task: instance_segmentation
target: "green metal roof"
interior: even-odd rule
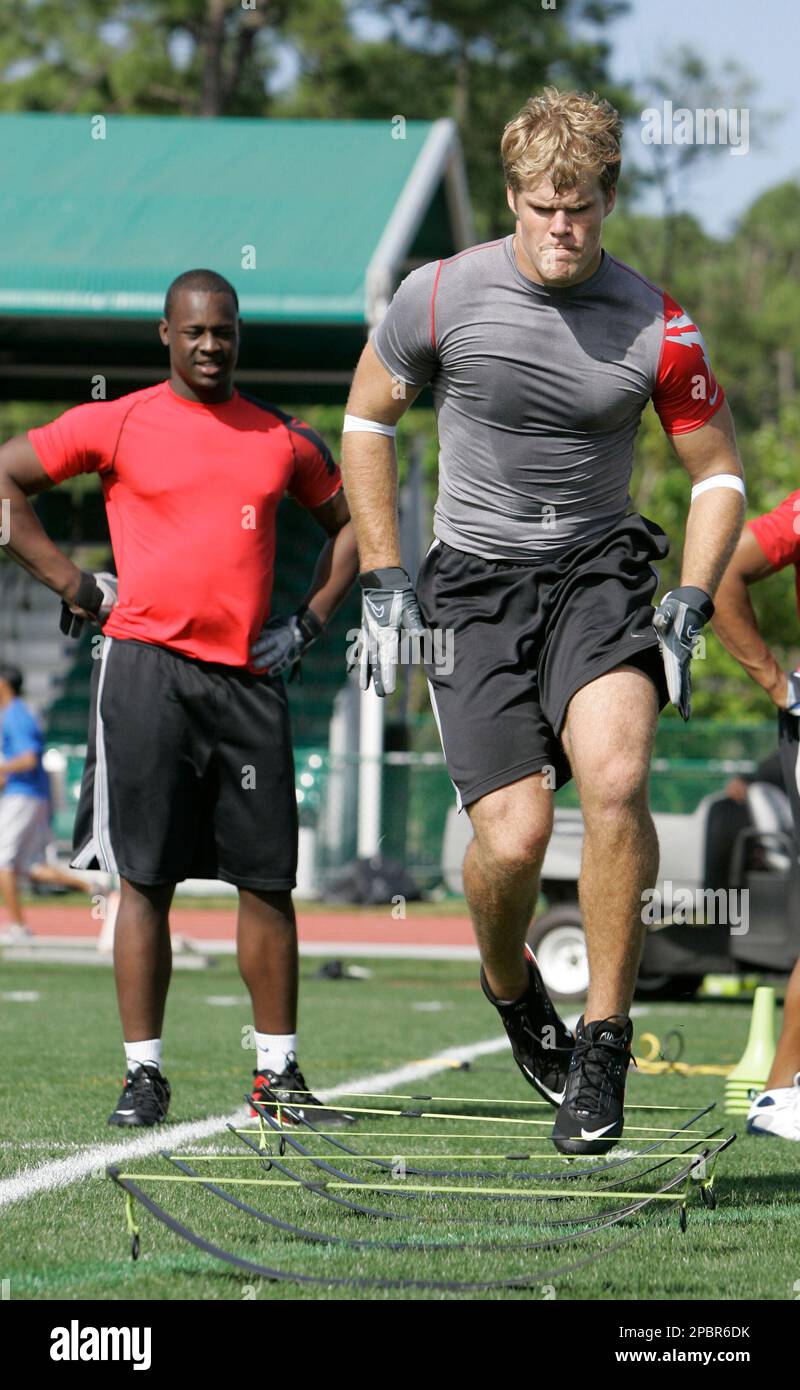
[[[400,261],[414,253],[414,239],[422,235],[421,258],[449,254],[465,243],[464,213],[454,215],[453,183],[444,179],[446,161],[459,154],[451,122],[407,121],[404,139],[396,139],[389,121],[304,121],[115,116],[106,117],[104,139],[95,138],[98,116],[0,114],[0,182],[5,211],[0,226],[0,315],[147,320],[160,313],[167,283],[192,266],[209,266],[231,279],[239,291],[244,322],[363,324],[376,316],[370,303],[370,269],[391,224],[404,223],[394,241]],[[255,258],[255,268],[243,268],[248,254]]]

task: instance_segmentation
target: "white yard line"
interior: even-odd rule
[[[225,1130],[228,1124],[240,1125],[247,1116],[247,1109],[243,1107],[226,1116],[210,1116],[204,1120],[160,1128],[121,1142],[94,1146],[69,1157],[22,1170],[11,1177],[0,1181],[0,1207],[24,1200],[37,1193],[57,1190],[94,1174],[103,1175],[106,1165],[124,1160],[149,1156],[168,1146],[172,1149],[210,1137]],[[413,1062],[391,1070],[353,1078],[342,1084],[317,1092],[322,1100],[351,1097],[356,1093],[385,1091],[422,1080],[462,1063],[506,1050],[509,1046],[507,1036],[502,1036],[467,1045],[448,1048],[427,1059]],[[564,1020],[568,1027],[574,1028],[579,1015],[573,1014]],[[642,1014],[646,1009],[632,1008],[631,1015]]]

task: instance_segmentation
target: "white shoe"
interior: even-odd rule
[[[2,939],[9,944],[16,943],[20,943],[32,939],[34,934],[26,925],[18,923],[11,923],[2,934]]]
[[[753,1102],[747,1116],[747,1133],[759,1136],[771,1135],[800,1142],[800,1071],[794,1077],[792,1086],[767,1090],[761,1093]]]

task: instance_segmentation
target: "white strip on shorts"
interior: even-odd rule
[[[31,868],[46,861],[48,848],[52,839],[49,802],[43,798],[15,793],[4,793],[0,798],[0,868],[11,869],[24,874]]]
[[[95,764],[93,790],[93,834],[91,839],[76,850],[70,862],[70,868],[82,870],[95,866],[108,873],[118,873],[118,866],[110,836],[110,803],[108,769],[105,742],[105,728],[102,715],[102,697],[114,639],[108,636],[103,640],[99,681],[96,696],[95,733]]]

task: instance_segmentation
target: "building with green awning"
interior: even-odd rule
[[[474,240],[459,141],[454,122],[260,120],[0,114],[0,181],[5,212],[0,224],[0,398],[89,400],[92,375],[103,373],[111,397],[164,378],[167,359],[154,331],[166,287],[176,275],[193,266],[207,266],[230,278],[239,292],[244,329],[238,384],[286,404],[342,402],[370,327],[379,320],[400,278],[416,264],[453,253]]]
[[[156,331],[167,285],[190,267],[210,267],[232,281],[239,296],[244,331],[236,385],[280,406],[343,405],[369,329],[379,321],[400,279],[415,265],[454,253],[475,241],[458,134],[453,121],[306,121],[0,113],[0,180],[5,215],[0,220],[0,399],[75,402],[120,395],[165,379],[169,363]],[[8,630],[0,630],[0,651],[38,681],[50,739],[65,744],[86,738],[91,663],[87,652],[58,652],[54,640],[41,656],[32,637],[32,604],[51,600],[34,585],[12,602],[10,586],[28,582],[13,566],[0,567],[0,606],[9,612]],[[345,678],[341,658],[348,629],[358,622],[359,597],[355,591],[332,620],[327,636],[304,661],[304,687],[291,693],[296,741],[310,747],[326,744],[333,701]],[[279,518],[274,611],[290,612],[304,592],[320,539],[315,523],[291,502],[283,502]],[[56,490],[37,499],[37,509],[49,533],[62,544],[88,539],[84,523],[95,492],[79,501]],[[368,781],[360,796],[378,836],[383,709],[370,722]],[[42,609],[43,634],[52,621]]]

